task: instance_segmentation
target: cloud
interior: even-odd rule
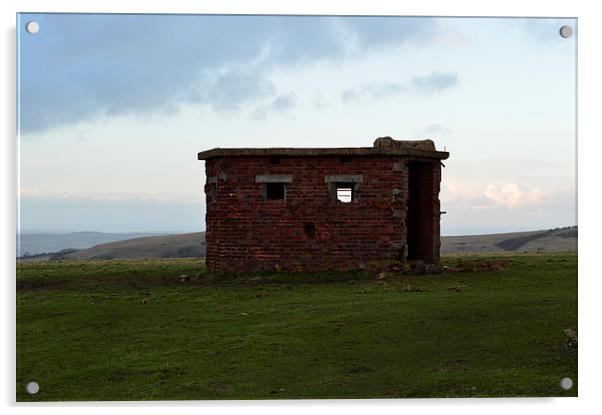
[[[321,91],[315,91],[313,95],[312,104],[313,105],[315,109],[321,110],[328,106],[330,104],[325,99]]]
[[[343,91],[342,95],[343,101],[352,101],[357,100],[362,97],[368,97],[374,99],[389,98],[398,96],[408,91],[407,87],[400,83],[369,83]]]
[[[197,95],[196,102],[207,102],[215,111],[227,111],[238,110],[241,104],[254,101],[260,98],[272,95],[276,90],[272,83],[259,75],[233,71],[224,74],[217,79],[214,83],[210,85],[206,94],[202,94]]]
[[[296,95],[292,92],[288,92],[290,93],[280,95],[274,99],[271,105],[272,109],[279,111],[285,111],[290,109],[296,105]]]
[[[512,24],[517,25],[523,31],[537,40],[547,42],[554,42],[558,44],[568,43],[559,34],[560,27],[567,25],[572,27],[574,32],[576,28],[576,20],[571,18],[523,18],[519,19],[507,19]]]
[[[464,181],[458,182],[448,178],[442,183],[441,188],[440,198],[442,202],[455,202],[460,200],[467,201],[472,201],[480,198],[483,193],[483,187],[477,184]]]
[[[500,186],[494,185],[489,185],[486,189],[483,194],[489,200],[508,209],[514,209],[525,206],[538,204],[549,199],[554,195],[554,191],[536,188],[529,190],[525,190],[521,188],[516,184],[512,183],[508,183]]]
[[[497,207],[501,207],[512,210],[528,206],[537,205],[550,200],[558,194],[563,192],[559,190],[543,189],[536,187],[529,189],[525,189],[512,182],[483,185],[480,180],[467,180],[457,181],[450,179],[446,179],[442,185],[440,198],[443,203],[450,203],[461,202],[474,209],[491,209]]]
[[[512,182],[485,185],[480,178],[458,180],[448,178],[444,176],[440,197],[442,210],[447,212],[442,218],[442,228],[444,234],[470,234],[508,232],[522,230],[530,230],[551,228],[575,224],[575,218],[576,206],[574,189],[569,188],[543,189],[536,187],[527,189]]]
[[[432,135],[446,135],[451,133],[451,130],[449,128],[445,127],[440,124],[436,123],[428,125],[426,128],[418,132],[417,136]]]
[[[467,47],[472,45],[474,43],[467,37],[459,33],[451,31],[447,31],[442,33],[437,37],[436,41],[439,43],[450,46],[459,47]]]
[[[198,195],[194,195],[167,193],[139,193],[129,192],[131,193],[119,192],[110,193],[104,192],[62,192],[43,190],[45,189],[21,187],[19,191],[19,196],[20,200],[42,199],[63,200],[76,200],[97,201],[112,201],[116,202],[123,201],[132,201],[166,203],[198,203],[203,201],[204,195],[202,192]]]
[[[458,81],[458,76],[454,73],[445,73],[434,71],[430,75],[421,77],[414,77],[412,80],[412,85],[416,91],[428,95],[434,94],[450,88],[457,85]]]
[[[341,95],[342,100],[346,102],[358,100],[365,97],[373,99],[380,99],[393,98],[408,93],[413,93],[423,95],[431,95],[457,85],[457,75],[454,73],[448,73],[434,72],[426,76],[412,78],[410,82],[376,82],[359,85],[355,87],[344,90]]]
[[[182,103],[206,104],[216,111],[231,111],[246,103],[262,99],[275,91],[268,77],[275,68],[290,68],[325,60],[336,61],[343,57],[356,57],[367,51],[411,42],[424,43],[438,35],[439,24],[436,19],[394,17],[251,16],[64,14],[23,14],[20,21],[35,20],[40,23],[40,32],[33,36],[21,31],[19,50],[19,126],[22,133],[36,133],[58,126],[92,120],[104,116],[172,110]]]
[[[440,35],[441,31],[437,19],[433,18],[392,17],[380,16],[358,16],[354,17],[345,17],[336,21],[340,23],[339,27],[356,49],[368,49],[376,45],[395,46],[411,41],[416,43],[422,45]]]
[[[259,119],[263,119],[271,112],[278,112],[283,113],[288,111],[292,109],[296,106],[297,98],[294,92],[290,91],[287,93],[278,95],[270,102],[257,108],[252,112],[252,117]]]

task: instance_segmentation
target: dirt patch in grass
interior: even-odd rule
[[[21,281],[17,281],[16,286],[17,292],[38,291],[56,291],[64,289],[64,281],[58,280],[50,279],[48,280],[37,280]]]
[[[476,272],[499,271],[509,268],[512,262],[511,259],[468,259],[462,258],[457,260],[455,264],[444,269],[447,272]]]

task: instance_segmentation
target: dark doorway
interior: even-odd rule
[[[434,232],[435,199],[433,193],[433,166],[432,162],[409,161],[408,166],[408,209],[406,225],[407,227],[407,260],[414,260],[433,261],[433,253]]]

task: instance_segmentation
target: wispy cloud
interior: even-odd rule
[[[489,200],[508,209],[516,209],[524,206],[540,204],[540,203],[549,199],[554,195],[554,192],[550,190],[536,188],[527,190],[522,188],[514,183],[508,183],[500,186],[496,185],[489,185],[483,194]]]
[[[442,184],[440,198],[442,202],[446,203],[460,201],[473,201],[479,199],[483,193],[483,186],[477,183],[471,183],[463,181],[461,182],[447,178]]]
[[[112,201],[116,202],[123,201],[132,201],[166,203],[201,203],[204,199],[204,195],[202,191],[197,195],[192,195],[168,193],[138,193],[132,192],[128,193],[84,192],[66,192],[52,191],[36,188],[20,188],[19,195],[21,200],[26,199],[80,200],[95,201]]]
[[[436,71],[427,76],[415,77],[412,80],[412,85],[416,91],[427,95],[431,95],[445,90],[455,86],[458,84],[458,78],[457,74]]]
[[[515,230],[527,230],[542,229],[575,224],[575,196],[574,189],[568,188],[559,188],[529,187],[510,182],[497,182],[493,184],[482,184],[486,179],[470,178],[461,180],[449,178],[444,178],[441,191],[441,201],[442,209],[448,213],[442,217],[442,226],[444,234],[459,234],[507,232]]]
[[[441,195],[441,199],[443,203],[450,203],[461,202],[474,209],[489,209],[500,207],[511,210],[541,204],[548,201],[557,195],[562,192],[558,189],[526,188],[522,187],[515,183],[511,182],[483,185],[476,181],[469,181],[459,182],[451,180],[447,180],[442,184]]]
[[[516,25],[526,33],[530,35],[536,40],[547,42],[553,42],[558,44],[567,43],[567,40],[562,38],[559,33],[560,28],[564,25],[568,25],[572,27],[575,32],[576,27],[575,26],[576,20],[569,18],[521,18],[519,19],[507,19],[511,24]]]
[[[260,119],[264,119],[269,113],[274,112],[282,113],[287,112],[294,108],[297,102],[297,98],[295,93],[291,91],[287,93],[278,95],[272,100],[268,103],[260,106],[253,111],[251,115],[255,118]]]
[[[442,32],[436,39],[436,42],[446,45],[456,47],[468,47],[472,45],[472,43],[470,39],[464,35],[453,31]]]
[[[437,123],[433,123],[421,130],[415,135],[418,136],[425,136],[436,135],[440,136],[443,135],[447,135],[451,133],[450,129],[442,125]]]
[[[367,97],[375,99],[395,97],[407,92],[408,92],[408,88],[402,83],[376,83],[371,83],[362,85],[343,91],[342,95],[343,101],[351,101],[359,99],[363,97]]]
[[[313,95],[312,101],[313,107],[319,110],[320,110],[324,108],[329,105],[329,102],[327,102],[323,95],[321,91],[315,91]]]
[[[206,94],[201,93],[197,95],[197,102],[207,102],[215,111],[227,111],[238,110],[241,104],[248,102],[252,102],[263,97],[271,96],[276,90],[274,86],[271,82],[260,75],[236,71],[231,71],[222,75],[213,83],[209,86]]]
[[[436,19],[384,17],[255,16],[134,15],[27,14],[24,19],[36,19],[42,29],[34,36],[23,33],[20,44],[20,129],[25,133],[39,132],[61,125],[93,120],[97,117],[156,111],[171,111],[183,102],[205,104],[217,111],[233,111],[243,104],[277,94],[268,76],[276,68],[289,68],[324,60],[334,61],[342,57],[409,42],[425,42],[437,36],[439,24]]]
[[[432,95],[455,86],[458,81],[458,76],[454,73],[434,72],[426,76],[415,77],[407,82],[376,82],[359,85],[352,88],[347,89],[342,92],[341,97],[345,102],[358,100],[362,98],[380,99],[397,97],[403,94],[412,93],[422,95]]]

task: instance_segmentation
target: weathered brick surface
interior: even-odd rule
[[[345,160],[338,156],[281,157],[276,160],[267,156],[212,157],[205,161],[207,180],[205,187],[207,202],[206,225],[207,251],[206,263],[209,270],[225,271],[268,270],[278,269],[293,270],[344,270],[368,268],[380,268],[406,255],[408,200],[408,161],[398,156],[376,155],[372,156],[352,156]],[[429,214],[420,216],[419,231],[426,237],[420,242],[428,245],[428,261],[439,261],[439,200],[440,164],[437,160],[420,163],[421,209],[427,209]],[[361,176],[361,182],[356,183],[355,201],[349,203],[338,202],[324,177],[337,176]],[[266,176],[291,176],[292,180],[286,184],[286,200],[266,200],[262,191]]]

